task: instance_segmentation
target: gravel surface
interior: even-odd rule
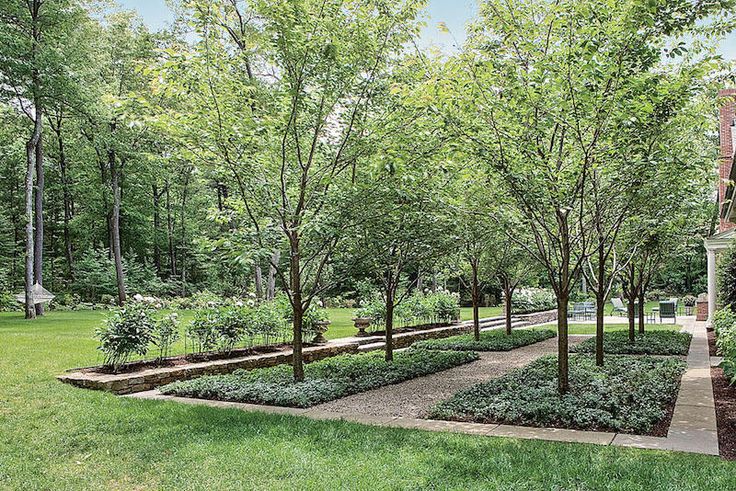
[[[383,387],[314,406],[312,410],[346,413],[358,413],[379,416],[422,418],[433,405],[450,397],[462,389],[502,375],[511,370],[525,365],[543,355],[556,353],[557,345],[557,337],[506,352],[479,352],[481,358],[477,361],[430,375]],[[576,344],[589,336],[569,336],[570,345]]]

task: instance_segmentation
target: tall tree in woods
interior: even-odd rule
[[[43,206],[45,181],[43,135],[45,107],[62,85],[67,76],[62,54],[75,23],[83,14],[81,7],[74,2],[63,0],[53,2],[46,0],[5,0],[0,3],[0,43],[3,47],[3,55],[0,59],[0,97],[25,114],[31,122],[26,143],[25,202],[24,218],[25,228],[25,318],[32,318],[43,313],[42,304],[34,304],[32,289],[34,283],[43,284],[44,218]]]
[[[339,240],[345,234],[345,196],[364,151],[358,138],[373,116],[372,101],[373,90],[391,66],[396,55],[419,30],[415,19],[423,2],[412,0],[388,3],[376,0],[328,1],[303,0],[287,2],[261,0],[246,5],[227,1],[187,3],[188,11],[200,37],[191,54],[169,52],[158,74],[164,82],[159,88],[170,97],[188,103],[168,121],[186,157],[221,169],[232,177],[240,202],[241,226],[252,228],[258,245],[280,279],[293,309],[293,368],[296,381],[304,378],[302,354],[302,324],[304,313],[318,294],[330,285],[323,278]],[[272,261],[275,248],[269,241],[276,230],[288,246],[288,261]]]
[[[143,153],[155,137],[145,123],[145,108],[141,106],[140,94],[144,94],[149,81],[149,72],[142,69],[155,58],[156,39],[128,13],[118,13],[108,17],[108,26],[100,33],[102,37],[98,54],[99,69],[96,82],[89,92],[89,106],[85,112],[86,126],[84,132],[95,152],[102,182],[105,184],[103,200],[107,209],[106,225],[109,232],[108,242],[114,263],[117,289],[117,304],[122,305],[126,300],[125,274],[121,238],[121,221],[123,176],[128,166],[144,160]]]

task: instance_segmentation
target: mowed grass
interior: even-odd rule
[[[654,451],[369,427],[345,422],[321,422],[300,418],[123,398],[64,385],[53,378],[67,368],[96,363],[96,343],[90,336],[100,317],[83,312],[50,315],[36,321],[24,321],[14,314],[0,314],[0,489],[138,489],[487,489],[546,490],[550,489],[665,490],[721,490],[733,488],[736,465],[712,457]]]

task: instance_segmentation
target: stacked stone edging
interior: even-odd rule
[[[532,325],[537,324],[542,324],[558,320],[557,319],[558,315],[557,309],[527,314],[514,315],[513,317],[517,318],[518,320],[527,322]]]
[[[223,359],[184,364],[179,366],[151,368],[135,372],[114,374],[86,371],[71,372],[57,377],[60,381],[84,388],[108,391],[119,395],[145,391],[176,381],[188,380],[205,375],[213,375],[230,373],[238,369],[246,369],[263,368],[292,362],[292,351],[287,351],[227,359]],[[358,343],[331,343],[327,345],[304,348],[303,355],[305,362],[310,362],[338,355],[358,352]]]

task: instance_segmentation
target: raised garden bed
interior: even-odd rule
[[[412,349],[395,353],[393,362],[387,363],[380,352],[340,356],[315,362],[305,366],[305,381],[294,382],[291,367],[280,366],[249,371],[239,370],[229,375],[207,376],[184,382],[176,382],[160,388],[161,392],[168,395],[260,404],[295,407],[307,407],[383,386],[393,384],[440,371],[477,360],[477,353]]]
[[[536,343],[556,336],[555,332],[551,330],[530,330],[526,329],[518,330],[512,330],[511,334],[506,334],[505,330],[501,329],[486,331],[481,332],[479,341],[475,340],[473,335],[469,334],[440,339],[436,339],[417,342],[413,345],[418,348],[446,350],[489,351],[508,351],[520,347]]]
[[[652,331],[636,334],[634,343],[629,342],[628,331],[615,331],[604,334],[604,352],[612,354],[651,355],[678,355],[683,356],[687,355],[692,337],[691,333],[671,331]],[[595,353],[595,338],[590,338],[569,349],[573,352],[584,353]]]
[[[161,360],[137,360],[126,363],[115,372],[111,366],[102,365],[82,368],[78,370],[87,373],[117,374],[132,373],[153,368],[172,367],[178,367],[193,363],[198,363],[211,361],[263,355],[291,350],[291,344],[283,343],[284,344],[265,346],[259,346],[251,348],[239,348],[228,351],[216,351],[197,353],[190,353],[168,357]],[[315,346],[305,342],[304,348]]]
[[[570,356],[570,392],[560,397],[557,388],[557,361],[555,356],[545,356],[520,369],[512,371],[501,377],[469,388],[458,393],[450,399],[439,404],[430,411],[429,418],[449,420],[618,432],[658,436],[665,436],[686,364],[680,359],[624,356],[608,356],[604,367],[596,367],[594,358],[586,355]]]

